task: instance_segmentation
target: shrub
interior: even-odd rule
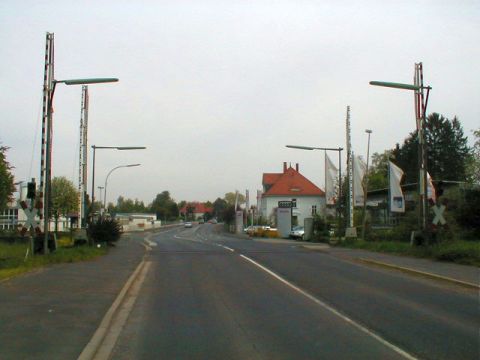
[[[108,218],[99,218],[98,220],[90,225],[88,229],[88,235],[90,240],[96,243],[101,242],[105,242],[111,245],[119,239],[121,235],[121,225],[116,220]]]

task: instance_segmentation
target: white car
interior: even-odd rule
[[[185,228],[192,228],[192,226],[193,226],[191,222],[185,222],[184,225]]]
[[[304,227],[302,226],[296,226],[294,227],[293,227],[289,235],[290,238],[301,239],[303,240],[304,234]]]

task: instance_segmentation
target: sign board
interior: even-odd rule
[[[292,201],[278,201],[278,208],[290,208],[294,207],[292,205]]]
[[[235,214],[235,233],[240,234],[243,232],[243,211],[241,210],[237,210]]]
[[[446,221],[443,215],[444,212],[446,208],[445,205],[434,205],[432,208],[434,215],[435,215],[432,222],[434,226],[439,224],[444,225],[446,224]]]
[[[292,228],[292,211],[291,207],[286,208],[278,207],[276,211],[277,219],[276,223],[277,225],[277,229],[280,236],[285,238],[289,237],[290,232]]]

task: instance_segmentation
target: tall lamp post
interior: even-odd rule
[[[373,130],[367,129],[365,131],[368,135],[367,149],[366,170],[364,180],[364,201],[363,205],[362,236],[362,240],[366,239],[365,238],[366,220],[366,209],[368,189],[368,182],[369,160],[370,138],[372,131]]]
[[[342,196],[341,181],[341,175],[342,171],[341,164],[341,153],[343,149],[343,148],[339,147],[337,148],[315,147],[304,146],[294,145],[286,145],[286,147],[291,148],[303,150],[316,150],[333,151],[337,151],[339,156],[339,194],[337,202],[337,211],[340,217],[341,217],[341,200]]]
[[[420,225],[425,236],[427,232],[428,201],[427,190],[427,152],[425,135],[426,125],[426,111],[428,102],[429,94],[431,87],[423,85],[423,68],[422,63],[416,63],[415,67],[414,84],[408,84],[387,82],[375,81],[370,81],[370,85],[409,90],[413,90],[414,92],[415,106],[419,148],[419,184],[418,188],[419,194],[419,205],[422,220]],[[424,90],[426,90],[426,97],[424,94]]]
[[[95,181],[95,157],[96,149],[112,149],[124,151],[125,150],[141,150],[146,149],[146,147],[136,146],[132,147],[132,146],[128,147],[114,146],[100,146],[92,145],[93,152],[92,167],[92,178],[91,195],[91,199],[90,212],[92,212],[93,207],[95,199],[94,197]]]
[[[107,175],[105,182],[104,189],[104,209],[106,209],[107,188],[108,180],[108,179],[112,172],[116,170],[121,168],[132,167],[136,167],[142,165],[140,164],[131,164],[127,165],[124,165],[118,166],[110,170],[110,171]]]
[[[47,117],[46,132],[45,155],[45,184],[43,209],[44,223],[44,239],[43,248],[44,254],[48,254],[48,244],[50,216],[51,188],[51,160],[52,138],[52,125],[53,103],[54,96],[57,84],[62,83],[68,85],[82,85],[102,83],[118,82],[118,78],[90,78],[86,79],[51,80],[51,89],[45,89],[48,97],[47,102]]]

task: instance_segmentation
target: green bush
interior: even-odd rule
[[[90,225],[88,229],[88,235],[90,240],[96,243],[103,242],[110,244],[110,245],[119,240],[121,233],[121,225],[116,220],[108,218],[99,218],[98,220]]]

